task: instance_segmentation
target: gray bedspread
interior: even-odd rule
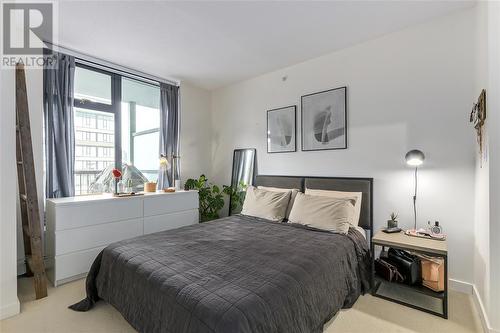
[[[210,222],[143,236],[115,243],[106,247],[96,259],[87,278],[87,298],[70,307],[78,311],[88,311],[99,298],[114,306],[134,328],[141,332],[220,332],[225,333],[248,332],[285,332],[322,332],[323,326],[339,309],[351,307],[358,297],[368,289],[368,273],[369,253],[366,240],[359,232],[351,229],[348,235],[334,234],[283,223],[275,223],[260,219],[238,215]]]

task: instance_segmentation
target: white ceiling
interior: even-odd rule
[[[78,51],[162,77],[186,80],[201,87],[212,89],[281,68],[374,38],[430,19],[460,9],[473,6],[475,1],[396,1],[266,2],[262,1],[236,2],[211,2],[117,1],[59,1],[59,33],[58,44]]]

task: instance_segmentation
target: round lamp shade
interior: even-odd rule
[[[419,150],[411,150],[405,155],[405,159],[407,164],[413,166],[418,166],[422,164],[425,159],[425,156],[423,152]]]

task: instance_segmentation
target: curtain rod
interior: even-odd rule
[[[166,83],[171,85],[180,86],[180,81],[173,79],[167,79],[156,76],[146,73],[124,66],[99,58],[62,46],[54,44],[50,42],[44,41],[45,44],[52,46],[55,51],[59,50],[62,52],[75,57],[85,62],[102,67],[106,70],[120,74],[125,74],[125,76],[140,78],[144,81],[144,80],[152,82],[159,82]]]

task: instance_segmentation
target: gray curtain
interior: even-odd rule
[[[158,179],[158,188],[162,189],[170,186],[174,186],[174,179],[179,180],[180,171],[179,152],[179,87],[163,83],[160,83],[160,145],[159,152],[160,156],[165,156],[171,167],[165,170],[161,169],[159,170]],[[175,170],[175,175],[173,175],[173,170]],[[175,160],[175,167],[173,164]],[[177,158],[173,158],[175,155]]]
[[[46,177],[46,198],[52,198],[74,196],[75,189],[74,182],[75,144],[73,103],[74,99],[73,92],[75,65],[75,61],[74,57],[63,54],[50,51],[46,51],[44,55],[45,59],[44,72],[44,108],[45,142]]]

